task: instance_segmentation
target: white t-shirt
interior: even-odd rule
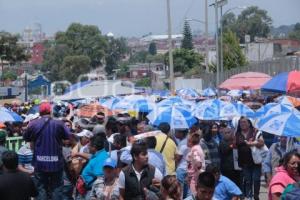
[[[124,189],[125,187],[125,175],[123,171],[121,171],[119,175],[119,181],[118,186],[120,189]],[[163,175],[161,174],[160,170],[159,170],[155,168],[154,179],[156,179],[160,181],[163,179]],[[137,177],[138,181],[140,181],[143,170],[141,172],[137,172],[134,168],[133,166],[132,166],[135,173]]]

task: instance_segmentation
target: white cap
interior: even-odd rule
[[[38,118],[40,116],[39,113],[34,113],[36,114],[30,114],[26,116],[23,122],[24,123],[26,123]]]
[[[90,131],[85,129],[84,130],[77,134],[75,134],[79,137],[85,137],[89,138],[93,137],[94,134]]]

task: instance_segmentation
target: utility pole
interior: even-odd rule
[[[223,6],[220,7],[221,16],[220,19],[221,17],[220,22],[220,45],[221,43],[220,48],[221,48],[220,51],[220,65],[222,77],[221,75],[222,78],[223,76],[224,69],[223,64],[223,8],[222,10]],[[224,81],[223,79],[222,81]]]
[[[217,70],[216,75],[216,87],[218,87],[219,83],[219,79],[220,77],[219,72],[220,74],[219,58],[219,45],[218,28],[218,2],[219,1],[215,0],[215,5],[214,3],[215,11],[215,18],[216,34],[216,65],[217,69],[215,70]]]
[[[24,83],[25,89],[25,98],[24,99],[26,103],[28,100],[28,80],[26,70],[25,72],[25,78],[24,82],[26,83]]]
[[[167,9],[168,27],[168,35],[169,53],[169,72],[170,90],[171,94],[174,95],[175,93],[174,73],[173,59],[172,48],[172,34],[171,19],[170,2],[170,0],[167,0]]]
[[[208,27],[208,0],[205,0],[205,39],[206,37],[205,42],[205,52],[206,56],[205,60],[206,72],[209,72],[209,42]]]

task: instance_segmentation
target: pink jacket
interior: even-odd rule
[[[190,150],[190,151],[187,156],[187,165],[188,163],[187,170],[187,175],[189,182],[190,188],[193,194],[197,193],[196,192],[196,188],[195,187],[197,178],[201,171],[202,172],[203,172],[205,168],[205,156],[203,151],[200,145],[194,145]]]
[[[276,173],[271,180],[269,186],[269,191],[268,189],[269,196],[269,200],[272,200],[272,193],[283,193],[283,192],[285,188],[288,184],[292,184],[296,182],[294,178],[290,176],[286,170],[283,166],[279,166],[281,167],[276,168]]]

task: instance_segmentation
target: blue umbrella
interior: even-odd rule
[[[220,114],[221,108],[225,106],[226,104],[227,103],[218,99],[209,99],[211,100],[206,100],[202,102],[198,103],[193,111],[193,115],[199,119],[202,120],[223,120],[220,118]]]
[[[152,101],[146,97],[141,95],[129,95],[131,96],[127,96],[119,101],[117,103],[113,104],[112,109],[119,110],[134,110],[138,112],[149,112],[155,108],[156,106],[155,102],[153,101]]]
[[[234,117],[240,116],[244,116],[250,118],[254,118],[255,116],[255,112],[250,108],[246,105],[241,102],[235,102],[229,103],[231,102],[226,102],[226,103],[222,108],[221,106],[220,114],[220,118],[232,119]]]
[[[192,101],[186,100],[181,98],[177,96],[173,97],[170,97],[161,101],[162,102],[157,103],[158,108],[159,107],[164,106],[171,106],[175,104],[183,104],[181,105],[188,106],[190,108],[194,107],[195,105],[196,104]]]
[[[271,114],[267,116],[260,119],[256,124],[256,126],[259,130],[267,132],[273,134],[281,136],[294,137],[299,137],[300,135],[300,131],[299,133],[300,127],[300,112],[295,109],[292,110],[292,111],[284,113],[276,114]]]
[[[150,100],[145,98],[146,99],[139,99],[135,101],[130,102],[132,103],[132,108],[138,112],[143,112],[148,113],[156,108],[156,103]]]
[[[149,119],[150,123],[156,126],[157,126],[161,123],[165,122],[169,124],[172,129],[176,129],[189,128],[194,124],[197,122],[196,118],[192,116],[190,110],[183,107],[179,107],[175,105],[171,106],[167,106],[159,107],[148,114],[147,117]]]
[[[203,96],[208,97],[212,96],[216,96],[216,94],[215,90],[214,90],[211,88],[207,88],[205,89],[201,92],[202,97]]]
[[[177,90],[176,93],[178,96],[185,97],[190,97],[195,98],[199,97],[199,96],[198,92],[194,89],[190,88],[184,88]]]
[[[289,112],[293,109],[293,107],[286,104],[274,103],[269,103],[259,108],[255,113],[255,117],[258,118],[272,114],[277,114]]]
[[[23,118],[21,116],[14,112],[7,109],[8,108],[1,107],[0,110],[0,122],[23,122]]]
[[[194,116],[202,120],[230,120],[234,117],[239,116],[254,117],[255,113],[254,111],[247,106],[240,102],[235,103],[225,102],[218,99],[213,99],[215,100],[207,100],[197,105],[193,112]]]
[[[100,105],[101,105],[109,109],[113,109],[114,105],[115,105],[122,100],[116,97],[111,97],[109,98],[105,98],[99,99],[99,101]]]

